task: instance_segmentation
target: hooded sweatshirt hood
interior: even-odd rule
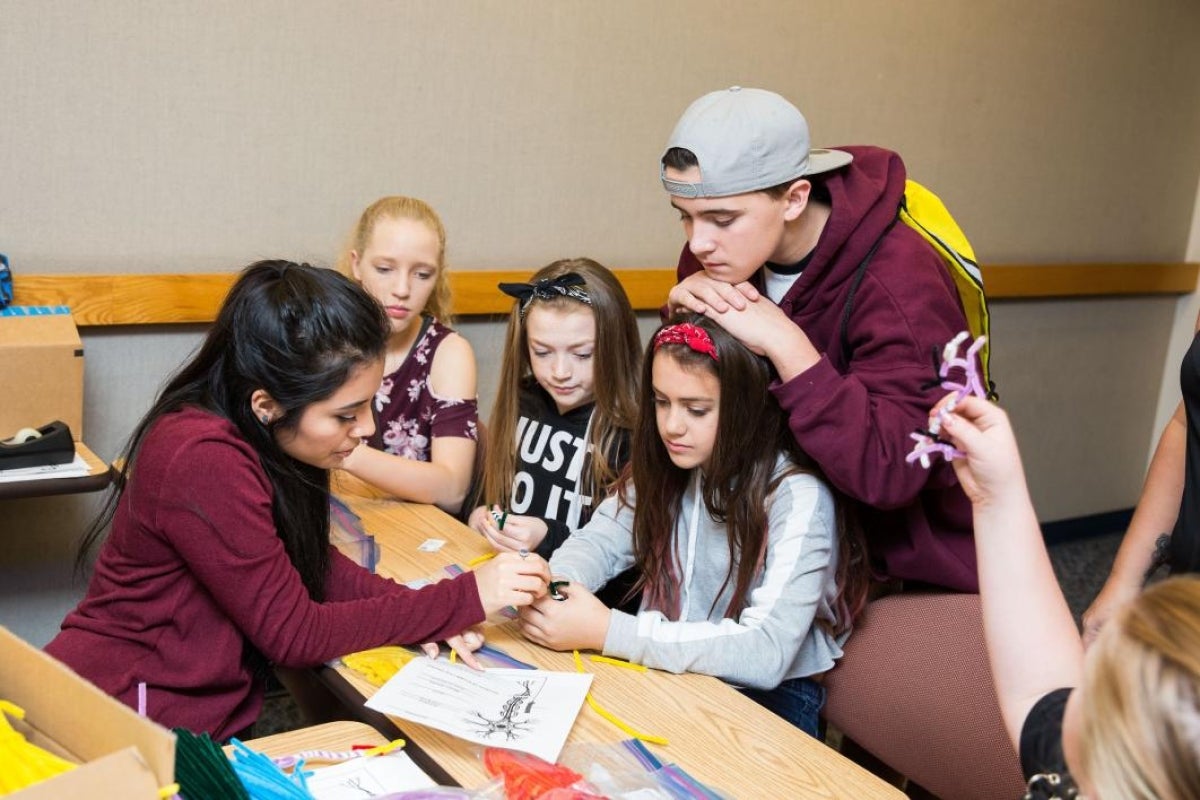
[[[796,442],[817,463],[830,482],[857,504],[876,574],[969,591],[977,590],[970,505],[950,465],[939,460],[927,471],[904,462],[912,446],[911,434],[926,425],[929,410],[945,393],[938,385],[931,355],[968,327],[954,283],[936,251],[906,224],[895,224],[908,175],[898,154],[876,147],[854,146],[837,148],[854,154],[853,163],[818,179],[828,192],[829,215],[804,269],[780,300],[780,308],[801,329],[822,357],[817,363],[786,382],[775,381],[771,389],[785,413]],[[676,271],[680,279],[703,269],[685,245]],[[859,268],[874,249],[860,282]],[[761,290],[763,269],[754,276]]]

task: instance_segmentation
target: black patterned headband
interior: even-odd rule
[[[578,274],[571,272],[552,278],[539,280],[533,283],[501,283],[497,286],[502,292],[520,301],[519,316],[523,320],[530,305],[535,300],[548,300],[560,297],[568,297],[591,306],[593,301],[582,287],[586,286],[584,278]]]

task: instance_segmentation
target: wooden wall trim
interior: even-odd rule
[[[203,323],[211,322],[235,275],[231,273],[176,274],[15,275],[15,302],[22,305],[70,305],[79,326]],[[1071,298],[1132,295],[1178,295],[1195,291],[1200,263],[1123,263],[1119,264],[1039,264],[984,266],[983,273],[990,300]],[[450,275],[457,316],[469,316],[507,313],[512,301],[495,289],[498,282],[527,280],[529,270],[494,271],[455,270]],[[660,307],[674,281],[674,270],[669,268],[615,269],[636,310],[650,311]]]
[[[1122,295],[1180,295],[1196,291],[1200,263],[1112,263],[1108,264],[1044,264],[983,266],[984,283],[989,299],[1015,299],[1062,298]]]

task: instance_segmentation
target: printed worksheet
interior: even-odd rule
[[[306,779],[311,796],[317,800],[362,800],[396,792],[430,788],[436,786],[435,782],[418,767],[407,754],[398,751],[383,755],[357,758],[337,765],[317,769]]]
[[[490,669],[480,672],[444,659],[416,658],[409,662],[366,703],[367,707],[447,732],[466,740],[486,746],[496,746],[530,753],[550,762],[556,761],[584,701],[592,679],[591,674],[512,669]]]

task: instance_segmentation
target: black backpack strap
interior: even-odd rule
[[[839,340],[843,363],[849,365],[852,352],[848,339],[848,324],[853,308],[856,293],[865,275],[869,264],[884,239],[899,219],[898,215],[889,224],[874,243],[857,268],[854,276],[843,312],[840,325]]]

